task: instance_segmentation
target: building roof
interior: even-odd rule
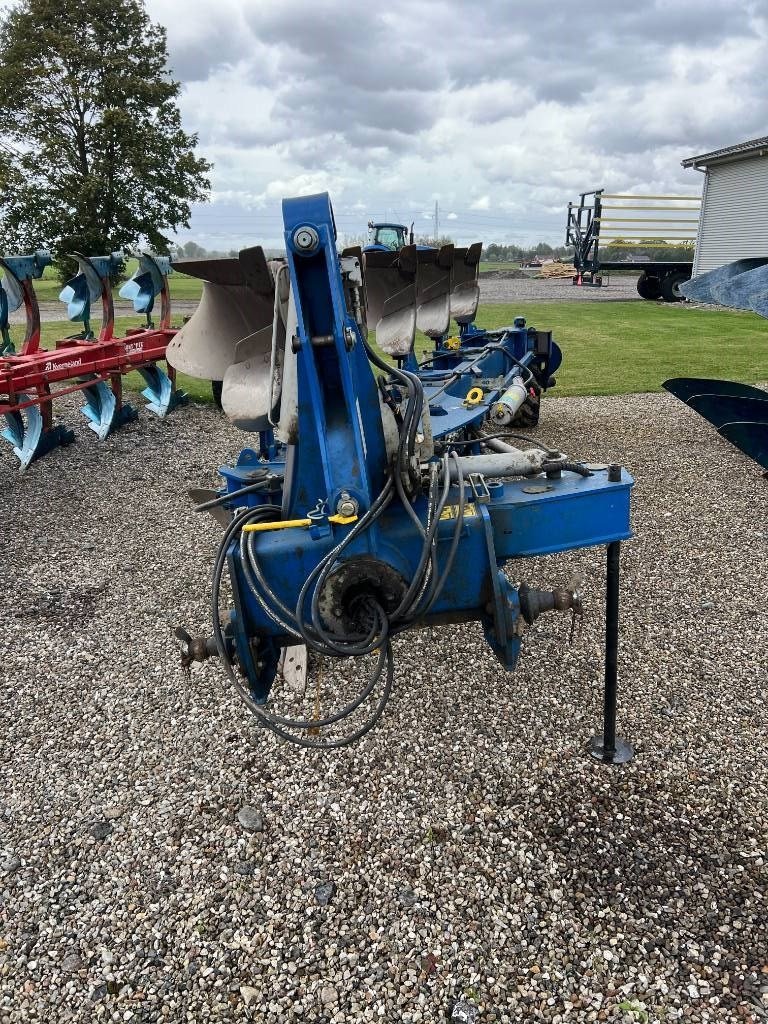
[[[768,154],[768,136],[765,136],[733,145],[728,147],[683,160],[681,165],[686,168],[704,166],[723,160],[733,160],[748,156]]]

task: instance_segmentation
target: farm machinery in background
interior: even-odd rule
[[[398,251],[408,245],[414,243],[413,222],[409,228],[405,225],[387,222],[378,222],[368,221],[369,242],[364,251]]]
[[[768,471],[768,392],[754,386],[732,381],[704,378],[673,378],[664,382],[663,387],[684,402],[711,423],[723,437]],[[768,258],[751,258],[738,260],[690,280],[682,286],[683,295],[693,301],[755,312],[768,318]]]
[[[541,393],[557,383],[552,375],[561,363],[562,355],[550,332],[540,332],[526,325],[525,318],[517,317],[512,325],[489,330],[478,328],[474,323],[479,301],[478,273],[483,244],[478,242],[468,247],[414,245],[413,224],[408,228],[401,224],[369,221],[370,242],[362,251],[367,265],[376,269],[368,292],[369,322],[378,323],[390,290],[407,284],[411,275],[416,286],[417,328],[433,342],[434,350],[422,364],[418,364],[412,345],[407,353],[388,348],[386,337],[379,344],[403,366],[419,375],[427,388],[439,384],[459,366],[467,355],[480,352],[486,343],[495,344],[526,368],[525,375],[518,378],[514,404],[509,397],[495,406],[496,426],[536,426],[539,418]],[[443,292],[449,278],[451,291],[448,318],[444,314]],[[458,334],[448,335],[451,318],[458,325]],[[410,301],[408,292],[403,290],[403,301]]]
[[[51,449],[74,442],[74,431],[53,422],[53,401],[64,395],[79,391],[85,400],[81,410],[100,441],[127,422],[137,419],[138,412],[123,400],[123,376],[136,369],[144,379],[147,408],[161,418],[187,399],[175,386],[175,370],[164,371],[157,363],[165,358],[166,348],[175,331],[170,325],[171,311],[167,279],[171,266],[167,257],[141,255],[137,271],[121,290],[120,295],[132,301],[135,311],[146,315],[146,327],[129,330],[123,338],[114,337],[114,312],[110,278],[122,263],[121,254],[89,258],[77,253],[78,273],[66,284],[59,297],[66,303],[68,319],[83,326],[79,334],[59,340],[51,351],[41,348],[40,314],[33,283],[51,262],[49,253],[39,252],[32,255],[0,258],[3,276],[0,282],[0,412],[7,422],[1,436],[10,443],[22,469]],[[11,340],[10,314],[24,307],[26,318],[25,334],[17,352]],[[91,325],[92,306],[100,303],[101,323],[96,337]],[[159,296],[160,304],[159,325],[155,327],[150,317]]]
[[[688,196],[613,194],[600,190],[581,194],[579,202],[568,204],[565,245],[574,247],[572,284],[580,286],[601,287],[605,272],[631,270],[641,272],[636,285],[638,293],[643,299],[677,302],[683,298],[682,285],[691,278],[693,263],[693,248],[696,240],[701,198]],[[654,252],[664,250],[683,255],[679,258],[664,259],[652,258],[641,251],[649,249]],[[635,257],[616,258],[615,250],[619,247],[623,250],[640,250]]]
[[[212,511],[225,530],[214,561],[210,637],[177,630],[185,666],[217,656],[246,705],[266,728],[301,746],[337,747],[363,736],[380,718],[394,684],[394,638],[407,630],[467,621],[481,622],[487,642],[506,670],[515,668],[524,635],[540,614],[555,611],[578,616],[582,609],[578,580],[550,591],[510,580],[501,568],[513,561],[517,580],[525,576],[525,558],[594,545],[608,545],[606,656],[603,735],[595,738],[591,753],[602,762],[618,763],[631,757],[631,748],[615,737],[619,546],[629,535],[631,477],[619,466],[588,464],[525,436],[517,448],[503,429],[523,404],[530,379],[548,374],[555,359],[551,338],[520,323],[499,333],[469,330],[478,302],[478,247],[420,250],[410,244],[395,251],[337,250],[334,219],[328,194],[283,200],[286,261],[267,261],[259,246],[207,267],[201,306],[168,345],[168,359],[178,370],[206,379],[222,379],[222,407],[235,425],[254,434],[254,447],[244,448],[235,466],[223,466],[221,491],[195,492],[199,511]],[[339,680],[332,690],[343,707],[323,713],[318,671],[315,694],[288,684],[288,664],[307,658],[362,659],[371,665],[351,673],[349,700]],[[414,344],[418,328],[436,343],[427,365],[417,363]],[[463,329],[455,340],[447,335],[452,313]]]

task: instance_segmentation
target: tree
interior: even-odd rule
[[[198,137],[184,132],[176,100],[181,87],[168,73],[165,29],[151,22],[141,0],[124,0],[117,8],[100,0],[73,0],[63,7],[59,0],[22,0],[0,20],[0,149],[9,165],[4,172],[15,176],[16,186],[0,195],[4,248],[27,251],[44,246],[52,248],[58,260],[73,250],[98,255],[142,243],[161,253],[169,251],[166,231],[188,226],[191,203],[207,200],[209,163],[193,153]]]
[[[435,240],[434,236],[420,235],[415,238],[415,243],[418,245],[424,245],[434,247],[441,247],[447,244],[454,244],[454,240],[448,236],[444,235]]]
[[[198,259],[206,256],[207,254],[206,250],[198,244],[190,240],[183,245],[180,250],[184,258],[191,259]]]
[[[349,248],[357,246],[364,247],[368,245],[370,240],[367,234],[344,234],[342,240],[343,248]]]

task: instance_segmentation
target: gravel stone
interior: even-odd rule
[[[412,889],[403,889],[398,894],[398,901],[403,907],[410,908],[414,907],[416,903],[416,896]]]
[[[238,812],[237,819],[240,824],[246,831],[253,832],[262,832],[264,828],[263,814],[252,806],[245,805]]]
[[[5,874],[11,874],[17,871],[21,865],[21,858],[12,850],[4,850],[0,852],[0,870]]]
[[[459,1022],[457,1024],[473,1024],[478,1020],[479,1014],[479,1010],[477,1006],[465,1000],[459,1000],[454,1005],[451,1014],[451,1021]]]
[[[97,840],[102,840],[108,837],[112,831],[112,825],[107,821],[101,821],[93,823],[89,826],[88,831],[93,838]]]
[[[62,960],[62,970],[68,973],[74,973],[84,969],[85,965],[81,957],[77,954],[70,954]]]
[[[314,895],[316,903],[321,906],[326,906],[329,904],[336,892],[336,884],[332,881],[328,881],[317,885],[314,890]]]
[[[526,634],[517,672],[507,675],[488,651],[479,623],[436,627],[395,638],[396,684],[380,725],[354,747],[323,753],[290,748],[254,723],[212,658],[189,677],[181,669],[173,628],[207,636],[209,571],[221,530],[210,517],[193,514],[187,488],[217,486],[217,470],[250,441],[209,407],[190,406],[160,421],[147,413],[100,444],[81,418],[78,400],[55,402],[54,415],[77,429],[77,443],[40,459],[21,477],[7,448],[0,449],[0,513],[7,524],[0,597],[0,729],[4,754],[0,809],[0,1024],[211,1024],[215,1022],[432,1024],[447,1018],[457,998],[478,1009],[477,1024],[629,1022],[656,1024],[763,1024],[768,1017],[768,798],[767,674],[768,482],[754,465],[670,394],[545,399],[536,438],[593,463],[621,462],[634,474],[633,539],[622,546],[618,732],[635,745],[635,760],[612,769],[586,756],[587,741],[601,727],[605,551],[598,548],[526,560],[509,567],[511,580],[549,588],[583,576],[584,629],[570,647],[568,617],[542,616]],[[235,820],[243,806],[259,808],[270,826],[261,834],[248,833]],[[107,842],[93,842],[92,824],[114,825]],[[336,885],[331,902],[319,907],[314,891]],[[324,1005],[321,992],[333,988],[339,1001]],[[419,898],[408,908],[399,897],[408,890]],[[85,968],[67,971],[75,955]]]
[[[242,999],[246,1006],[251,1006],[259,1000],[260,996],[260,991],[254,987],[246,986],[241,986],[239,990]]]
[[[320,995],[320,1000],[323,1006],[330,1006],[338,1003],[339,999],[337,990],[333,987],[327,986],[322,988]]]

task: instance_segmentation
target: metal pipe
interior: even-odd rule
[[[540,449],[524,451],[508,446],[508,450],[500,453],[460,456],[458,460],[462,474],[466,477],[471,473],[480,473],[487,477],[498,478],[517,476],[529,476],[541,472],[541,464],[549,458],[548,454]],[[451,482],[458,482],[458,474],[455,464],[450,468]]]
[[[606,581],[605,667],[603,705],[603,735],[593,737],[590,746],[590,755],[605,764],[622,764],[634,758],[634,752],[631,745],[616,735],[618,673],[619,603],[620,542],[616,541],[607,545]]]
[[[605,756],[613,756],[616,751],[616,722],[617,700],[618,663],[619,607],[619,568],[620,542],[612,542],[607,548],[606,591],[605,660],[603,750]]]
[[[484,437],[478,434],[477,439],[482,442],[485,447],[489,448],[493,451],[499,453],[520,453],[521,450],[507,443],[500,439],[491,437]]]

